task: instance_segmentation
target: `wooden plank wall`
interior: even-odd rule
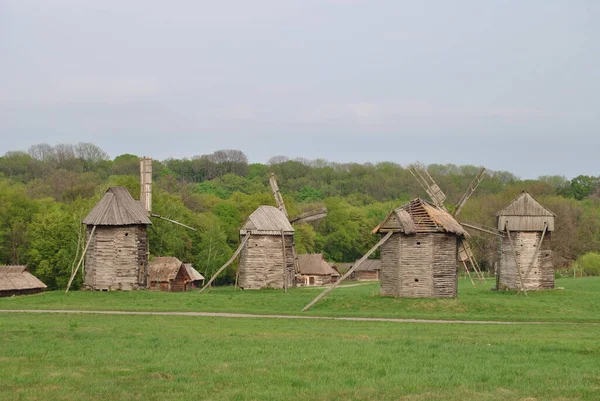
[[[450,234],[437,234],[432,236],[433,238],[433,294],[434,297],[456,297],[458,288],[458,264],[457,260],[458,240],[457,236]]]
[[[286,280],[286,287],[290,288],[295,286],[294,253],[292,252],[293,242],[293,236],[289,235],[285,235],[285,263],[283,252],[282,240],[280,235],[252,235],[245,246],[240,255],[239,270],[239,287],[245,289],[275,288],[279,289],[284,288],[284,280]]]
[[[381,295],[399,297],[455,297],[457,293],[457,237],[450,234],[419,234],[407,236],[397,233],[381,246],[381,262],[380,281]]]
[[[554,273],[552,261],[551,242],[551,233],[546,233],[544,240],[533,264],[528,276],[525,276],[530,267],[542,234],[541,232],[511,232],[511,236],[515,247],[519,264],[524,281],[525,289],[530,290],[549,289],[554,288]],[[502,242],[500,263],[499,270],[498,289],[503,290],[516,290],[520,289],[520,284],[519,275],[517,270],[511,245],[507,235],[505,235]]]
[[[87,253],[86,258],[86,271],[84,283],[84,288],[95,290],[127,290],[142,289],[146,287],[147,253],[147,234],[145,226],[98,226]],[[91,231],[88,226],[88,238]]]

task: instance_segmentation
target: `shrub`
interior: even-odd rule
[[[572,267],[583,274],[581,275],[590,276],[600,276],[600,254],[593,252],[589,252],[577,258],[577,259]]]

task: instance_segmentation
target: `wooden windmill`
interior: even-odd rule
[[[433,204],[447,211],[445,204],[447,197],[428,172],[424,165],[417,163],[409,166],[409,170],[425,191],[431,200]],[[473,254],[471,247],[466,239],[462,239],[459,244],[458,259],[471,279],[474,286],[470,271],[472,269],[480,283],[486,280],[485,279],[477,262]],[[486,171],[486,167],[481,168],[469,185],[459,202],[455,205],[454,210],[451,214],[455,219],[458,216],[467,202],[474,193],[479,185],[484,179]],[[461,223],[463,226],[475,229],[481,229],[478,227]],[[481,231],[490,232],[495,229],[484,230]]]
[[[459,260],[468,272],[467,262],[471,264],[478,277],[483,278],[466,241],[469,235],[455,218],[482,180],[486,169],[481,169],[456,207],[454,216],[444,206],[446,196],[425,170],[411,167],[411,171],[431,198],[431,203],[418,198],[392,211],[388,215],[372,232],[382,234],[383,238],[358,261],[332,286],[327,289],[304,307],[303,311],[308,310],[328,293],[348,277],[374,252],[381,247],[381,295],[399,297],[455,297],[457,293],[457,264]]]
[[[84,278],[84,288],[101,291],[146,289],[148,284],[148,258],[149,254],[148,227],[152,225],[151,217],[162,219],[194,231],[195,229],[179,222],[151,213],[152,207],[152,159],[145,157],[140,160],[140,201],[135,200],[126,188],[119,186],[109,187],[104,195],[92,209],[83,221],[87,228],[87,241],[80,259],[69,280],[66,291],[68,291],[79,269],[85,260],[86,270],[82,270]]]
[[[240,230],[241,242],[237,249],[229,260],[217,270],[201,290],[201,292],[208,288],[221,272],[240,256],[238,271],[236,277],[236,286],[245,289],[278,288],[286,290],[296,286],[296,276],[299,272],[294,240],[294,229],[291,224],[312,222],[324,218],[327,214],[327,208],[320,208],[306,212],[290,219],[275,176],[272,172],[269,177],[269,182],[277,207],[263,205],[256,209],[249,217]]]

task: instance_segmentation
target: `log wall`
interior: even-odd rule
[[[281,235],[252,235],[248,240],[246,245],[240,254],[239,269],[239,287],[245,289],[277,288],[278,289],[284,288],[284,279],[287,288],[295,287],[295,268],[293,246],[293,236],[289,235],[284,235],[285,243],[285,262]]]
[[[146,281],[148,261],[148,243],[146,226],[142,225],[134,226],[97,226],[94,236],[91,241],[86,255],[84,288],[94,290],[133,290],[146,288]],[[87,234],[88,238],[91,232],[91,226],[88,226]]]
[[[457,237],[451,234],[444,233],[407,235],[396,233],[381,247],[381,269],[380,273],[381,295],[399,297],[455,297],[457,293]]]
[[[517,255],[517,259],[524,281],[525,288],[529,290],[550,289],[554,288],[554,271],[552,262],[551,239],[551,233],[547,232],[541,245],[539,252],[535,256],[542,232],[511,232],[511,236]],[[498,274],[498,289],[503,290],[516,290],[520,289],[520,283],[519,274],[516,265],[512,247],[507,234],[504,234],[502,242],[500,264]],[[529,269],[529,275],[525,276]],[[533,266],[530,270],[530,268],[533,261]]]

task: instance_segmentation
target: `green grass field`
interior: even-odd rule
[[[328,316],[385,317],[435,319],[565,322],[600,322],[600,277],[576,278],[565,278],[557,280],[556,287],[564,287],[564,290],[532,292],[526,297],[522,294],[490,291],[493,280],[474,288],[466,279],[459,282],[459,296],[455,299],[397,299],[379,296],[379,283],[369,283],[351,287],[338,287],[306,314],[300,310],[320,292],[323,288],[293,288],[286,294],[278,290],[244,291],[227,287],[215,288],[201,294],[196,291],[181,293],[166,293],[142,291],[132,292],[72,292],[68,294],[58,291],[23,297],[0,298],[0,309],[67,309],[145,311],[193,311],[274,314],[300,314]]]
[[[307,315],[481,320],[544,321],[550,323],[505,325],[439,324],[287,319],[239,319],[214,317],[0,313],[0,400],[418,400],[518,400],[529,401],[598,400],[600,392],[600,323],[600,286],[600,278],[559,279],[556,284],[565,290],[537,292],[527,296],[489,291],[492,283],[475,288],[461,280],[459,298],[447,300],[379,298],[377,283],[336,289]],[[280,291],[237,291],[231,288],[216,288],[207,293],[107,292],[50,292],[31,296],[0,299],[0,309],[68,309],[150,311],[211,311],[299,315],[300,309],[323,289],[297,288],[285,294]]]
[[[600,393],[600,328],[596,325],[514,325],[402,324],[396,323],[214,318],[170,316],[132,316],[0,314],[0,400],[422,400],[597,400]]]

